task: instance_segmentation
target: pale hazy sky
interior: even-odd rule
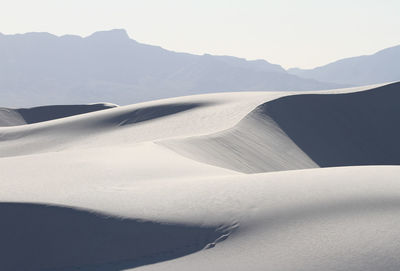
[[[230,55],[252,59],[265,59],[270,62],[279,64],[286,68],[296,66],[304,68],[310,68],[346,57],[373,53],[381,49],[400,44],[400,0],[196,0],[28,0],[0,0],[0,32],[6,34],[21,33],[37,31],[48,32],[58,35],[67,34],[75,34],[86,36],[96,31],[117,28],[125,28],[131,38],[143,43],[158,45],[171,50],[201,54],[205,53]]]

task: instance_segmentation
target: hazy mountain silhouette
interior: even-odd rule
[[[311,79],[304,79],[288,73],[281,67],[262,60],[249,61],[239,58],[227,56],[197,55],[169,51],[157,46],[141,44],[129,38],[125,30],[100,31],[84,38],[68,34],[60,37],[47,33],[33,33],[10,35],[0,34],[0,106],[29,106],[49,104],[84,103],[104,101],[120,104],[126,104],[153,99],[210,92],[251,90],[249,91],[268,90],[308,90],[341,87],[336,84],[319,82]]]
[[[305,78],[341,84],[362,85],[395,81],[400,81],[400,45],[382,50],[372,55],[361,56],[342,59],[324,66],[319,67],[312,69],[300,69],[296,68],[287,70],[290,73]]]

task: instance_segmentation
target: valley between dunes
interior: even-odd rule
[[[124,106],[103,103],[86,105],[62,105],[20,109],[0,108],[0,270],[97,270],[280,270],[285,271],[316,270],[400,270],[400,130],[400,82],[379,85],[324,91],[300,92],[244,92],[208,94],[174,98]]]

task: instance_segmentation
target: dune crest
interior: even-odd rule
[[[210,135],[163,141],[159,143],[192,159],[211,164],[247,173],[251,173],[319,167],[350,166],[359,165],[400,165],[400,127],[396,124],[400,123],[400,83],[391,84],[360,92],[336,94],[305,94],[285,96],[265,103],[256,108],[232,128],[225,131]]]

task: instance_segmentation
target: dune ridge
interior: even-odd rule
[[[302,94],[285,96],[260,105],[246,116],[235,126],[225,131],[214,134],[181,139],[175,139],[158,142],[158,143],[192,159],[211,164],[247,173],[253,173],[303,168],[366,165],[400,165],[400,127],[395,123],[400,123],[400,83],[395,83],[360,92],[336,94]]]

